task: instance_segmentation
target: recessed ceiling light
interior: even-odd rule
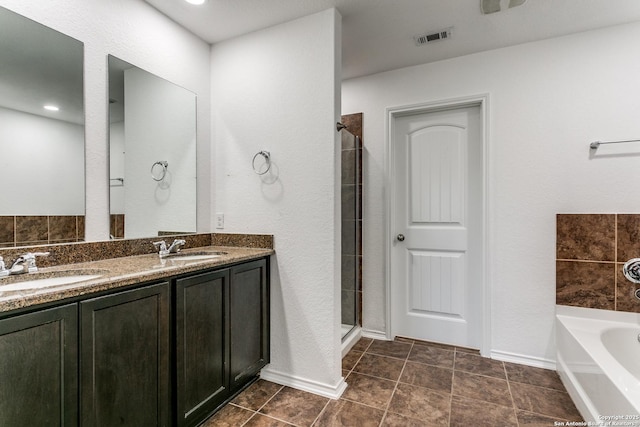
[[[207,1],[205,0],[184,0],[188,3],[195,5],[201,5],[205,3]]]
[[[51,111],[59,111],[59,107],[58,107],[54,105],[46,105],[45,104],[44,109]]]

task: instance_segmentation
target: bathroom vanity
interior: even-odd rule
[[[208,258],[183,252],[184,258],[160,260],[157,254],[152,254],[109,259],[72,265],[74,272],[82,269],[104,273],[98,278],[43,290],[3,292],[0,288],[0,425],[94,426],[107,425],[152,426],[196,426],[251,382],[269,361],[269,257],[274,250],[224,247],[207,247],[218,256]],[[68,265],[41,269],[38,275],[70,270]]]

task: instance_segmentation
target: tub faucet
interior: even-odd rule
[[[168,256],[173,253],[177,253],[181,250],[179,249],[186,244],[186,241],[182,239],[175,239],[168,248],[164,240],[156,242],[153,242],[154,246],[158,249],[159,256],[162,258]]]
[[[14,261],[9,269],[9,274],[13,275],[17,274],[32,273],[37,271],[36,261],[36,257],[43,256],[47,256],[51,253],[47,252],[27,253],[20,256]]]

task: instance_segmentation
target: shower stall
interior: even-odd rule
[[[352,126],[353,116],[359,116],[361,124],[361,114],[343,116],[342,122],[337,124],[337,128],[341,135],[342,146],[341,165],[341,201],[342,205],[341,262],[341,272],[342,276],[341,289],[341,303],[342,337],[343,341],[351,331],[361,324],[362,282],[361,276],[362,268],[362,150],[362,142],[359,130],[361,126]]]

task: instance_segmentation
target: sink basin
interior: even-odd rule
[[[107,270],[85,269],[78,269],[76,270],[70,270],[47,272],[41,272],[21,275],[11,276],[0,279],[0,292],[4,292],[30,290],[67,285],[99,278],[106,274]]]
[[[185,253],[181,252],[175,254],[171,254],[163,258],[163,259],[179,261],[187,262],[190,261],[198,261],[214,259],[227,254],[226,252],[203,251],[201,252],[189,252]]]

